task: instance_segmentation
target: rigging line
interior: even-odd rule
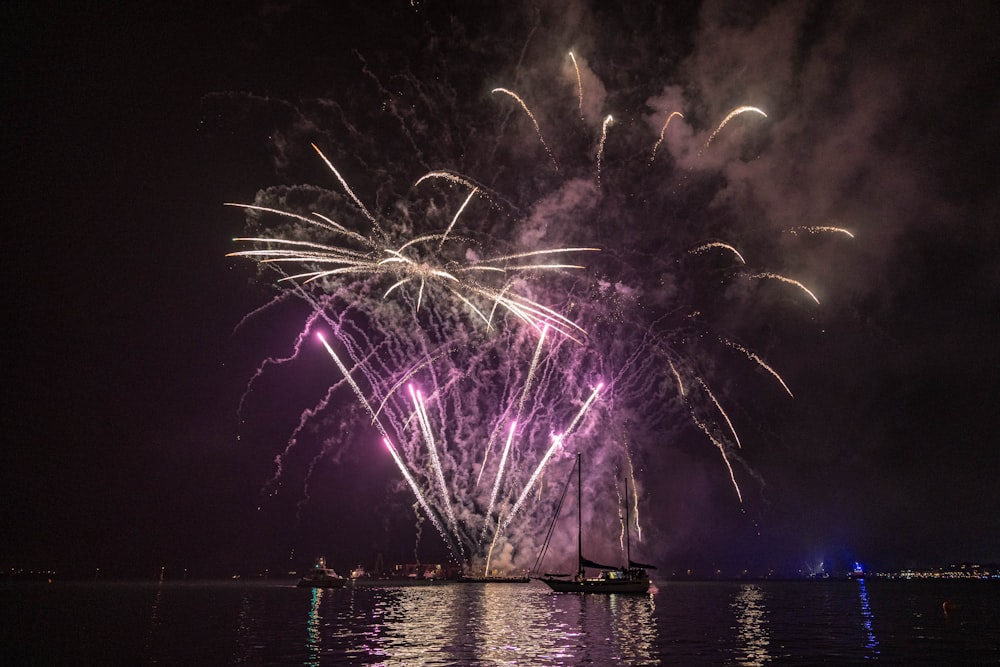
[[[565,497],[573,477],[572,473],[579,464],[579,460],[576,460],[565,483],[553,516],[553,520],[551,521],[540,553],[536,560],[532,571],[537,572],[541,572],[540,568],[546,554],[556,523],[561,512]]]

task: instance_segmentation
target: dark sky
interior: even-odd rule
[[[857,558],[885,568],[963,560],[1000,561],[1000,515],[997,386],[1000,321],[997,47],[998,11],[992,3],[740,3],[627,3],[615,9],[583,3],[488,3],[474,13],[459,3],[392,1],[364,10],[307,2],[123,4],[101,9],[68,9],[58,2],[2,10],[5,74],[3,114],[6,308],[3,365],[3,462],[0,469],[0,566],[151,573],[161,566],[210,573],[283,566],[324,550],[341,568],[359,562],[412,560],[414,539],[412,500],[389,459],[349,448],[321,461],[307,484],[290,471],[283,484],[301,488],[286,501],[268,501],[261,493],[298,418],[336,378],[321,354],[307,371],[277,370],[239,407],[248,382],[264,357],[288,352],[304,318],[270,315],[237,325],[275,294],[249,262],[228,258],[245,218],[223,202],[252,202],[261,188],[304,182],[340,191],[307,144],[315,140],[349,171],[362,199],[372,201],[376,184],[398,177],[401,191],[421,172],[403,169],[405,152],[425,166],[480,165],[477,174],[524,211],[515,240],[530,246],[535,222],[569,220],[578,209],[594,215],[562,236],[550,229],[546,240],[614,246],[626,270],[618,281],[609,262],[600,277],[633,294],[648,312],[668,312],[668,289],[652,289],[661,273],[681,291],[692,269],[665,219],[685,221],[684,242],[727,242],[814,289],[821,303],[804,307],[790,284],[758,279],[716,279],[722,265],[705,258],[706,285],[683,293],[699,297],[689,307],[778,367],[796,397],[790,401],[748,358],[729,352],[703,361],[744,442],[733,461],[745,502],[738,503],[719,452],[682,409],[667,406],[638,439],[656,558],[671,567],[800,569]],[[563,160],[573,144],[592,157],[604,113],[616,114],[624,140],[609,132],[603,200],[587,209],[592,190],[569,177],[546,199],[541,176],[521,189],[515,175],[548,166],[546,153],[464,130],[488,125],[501,107],[488,91],[499,85],[523,92]],[[586,115],[587,139],[556,129],[570,48],[578,53],[589,98],[578,110],[571,94],[565,116]],[[671,108],[685,112],[656,157],[662,180],[652,184],[646,153]],[[726,112],[743,103],[767,109],[768,119],[736,118],[709,151],[703,145]],[[632,261],[642,253],[686,258],[683,271]],[[851,229],[853,240],[836,233],[788,234],[787,229],[826,225]],[[492,154],[472,159],[460,147],[494,141]],[[431,558],[442,550],[426,524],[421,548]],[[638,197],[614,194],[622,184],[635,184]],[[420,103],[400,104],[415,89]],[[524,119],[508,112],[505,128]]]

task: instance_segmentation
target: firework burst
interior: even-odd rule
[[[643,464],[658,433],[675,431],[680,416],[721,452],[738,503],[745,500],[733,458],[742,445],[738,431],[710,377],[719,374],[719,355],[734,349],[792,396],[779,373],[717,321],[717,308],[700,308],[720,291],[726,298],[752,278],[769,278],[795,287],[818,303],[804,283],[763,268],[747,271],[754,262],[726,233],[728,220],[686,221],[720,190],[714,171],[681,169],[668,127],[688,122],[679,110],[610,128],[611,114],[594,127],[585,120],[589,99],[576,57],[570,78],[553,78],[565,97],[539,115],[528,95],[497,86],[486,105],[493,113],[465,110],[465,98],[450,88],[440,88],[437,108],[451,103],[453,115],[437,113],[418,120],[389,105],[405,145],[415,146],[432,134],[438,139],[381,170],[370,209],[334,163],[360,164],[350,152],[333,159],[311,144],[340,188],[291,187],[263,190],[253,204],[231,204],[245,210],[251,232],[235,241],[250,246],[231,255],[256,261],[281,291],[304,300],[312,311],[304,329],[324,333],[335,379],[328,393],[302,417],[318,421],[351,401],[362,408],[373,433],[358,440],[385,444],[408,487],[457,560],[476,567],[525,565],[531,558],[555,499],[546,493],[547,470],[579,449],[602,466],[590,493],[618,487],[624,474],[636,488],[634,517],[640,522]],[[737,131],[744,114],[767,118],[760,108],[740,105],[711,127],[685,126],[689,153],[717,150],[718,135]],[[329,104],[313,108],[308,126],[338,128],[344,121],[322,116]],[[399,76],[421,104],[430,96],[425,84]],[[278,468],[303,445],[294,436],[278,457]],[[546,119],[561,113],[574,130],[546,126]],[[414,173],[407,191],[399,192],[393,175]],[[457,135],[448,120],[472,129]]]
[[[583,265],[544,260],[549,258],[596,251],[598,248],[559,248],[527,251],[480,259],[446,252],[445,244],[462,213],[479,190],[474,185],[446,229],[392,242],[388,240],[382,226],[367,210],[322,152],[313,144],[316,151],[341,183],[356,205],[372,223],[372,234],[368,236],[350,230],[318,211],[312,211],[310,216],[258,205],[232,203],[228,205],[285,217],[314,228],[317,234],[354,242],[354,247],[279,237],[240,237],[234,241],[256,245],[254,249],[235,252],[229,256],[250,257],[264,264],[297,265],[304,267],[303,271],[284,275],[279,281],[306,285],[317,281],[328,284],[346,276],[370,276],[378,282],[387,277],[392,282],[383,293],[383,299],[405,286],[415,287],[417,311],[432,290],[456,298],[488,326],[492,327],[496,309],[501,308],[539,330],[546,326],[570,337],[587,334],[580,326],[554,310],[516,291],[515,283],[531,272],[581,270]],[[466,237],[452,236],[451,241],[465,246]],[[494,277],[499,285],[489,285],[482,279]]]

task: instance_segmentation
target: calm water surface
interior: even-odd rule
[[[848,664],[876,661],[891,664],[1000,664],[1000,581],[897,581],[660,583],[648,596],[554,594],[540,584],[461,584],[400,588],[299,589],[287,583],[10,583],[0,585],[0,663],[7,665],[112,665],[116,664],[223,665],[679,665]]]

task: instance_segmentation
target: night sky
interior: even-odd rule
[[[0,479],[0,566],[152,576],[162,567],[209,575],[297,567],[322,552],[341,569],[360,563],[413,561],[415,539],[413,502],[385,451],[346,446],[318,463],[305,490],[301,476],[285,478],[288,500],[270,500],[262,491],[298,418],[337,377],[328,359],[272,373],[239,409],[248,382],[264,357],[288,352],[304,318],[278,311],[240,322],[274,296],[273,282],[247,261],[230,257],[246,218],[224,202],[253,202],[258,189],[303,182],[340,190],[309,147],[310,140],[330,151],[362,198],[374,202],[373,183],[397,171],[402,191],[421,173],[405,166],[404,152],[429,164],[448,153],[428,145],[434,127],[453,125],[468,145],[494,146],[497,191],[518,200],[516,172],[549,167],[545,152],[458,130],[512,110],[488,92],[499,85],[524,92],[558,153],[574,140],[554,139],[558,105],[574,120],[573,87],[543,79],[563,71],[571,48],[585,65],[589,118],[615,113],[628,140],[608,134],[606,192],[630,178],[648,187],[647,155],[628,155],[631,146],[651,147],[669,108],[686,114],[656,158],[663,178],[648,211],[624,198],[619,211],[643,211],[642,220],[616,218],[605,203],[589,237],[578,224],[573,242],[621,241],[659,256],[677,241],[656,221],[676,218],[707,230],[701,241],[728,241],[815,289],[821,303],[804,302],[792,286],[733,279],[711,296],[720,265],[705,257],[704,303],[687,303],[780,369],[794,400],[737,354],[705,361],[743,441],[735,467],[745,501],[739,504],[718,451],[676,405],[638,437],[651,541],[642,557],[668,568],[798,571],[858,559],[877,569],[971,560],[1000,562],[1000,419],[996,404],[1000,323],[997,38],[1000,14],[993,3],[621,3],[492,3],[382,2],[368,9],[305,1],[241,3],[130,3],[99,9],[41,2],[2,10],[5,75],[3,114],[6,308],[3,365],[3,457]],[[737,118],[710,151],[697,152],[726,111],[743,103],[764,108],[768,119]],[[446,87],[454,97],[439,107],[402,104],[416,80],[428,96]],[[425,523],[419,557],[444,559],[444,547]],[[855,237],[781,233],[819,224],[849,228]],[[653,283],[633,261],[625,278],[637,290]],[[389,136],[402,123],[411,127],[413,144]],[[346,438],[374,439],[360,424],[350,424]],[[653,311],[667,297],[645,290]],[[602,126],[590,122],[591,156]]]

